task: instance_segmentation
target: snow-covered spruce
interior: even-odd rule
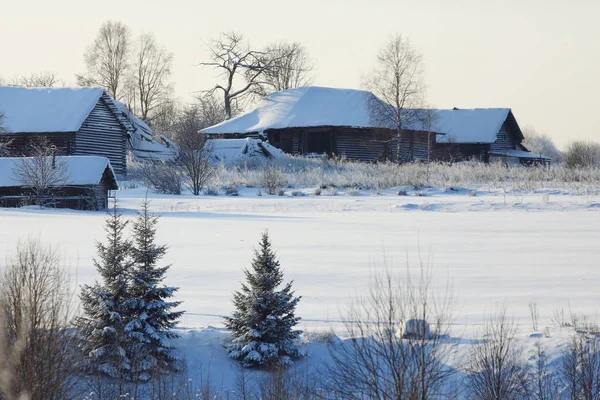
[[[132,261],[130,257],[131,242],[124,237],[124,233],[127,223],[119,212],[116,203],[106,219],[105,226],[107,244],[96,243],[98,258],[94,259],[94,264],[101,277],[101,282],[97,282],[93,285],[84,285],[81,291],[80,298],[84,314],[78,321],[84,358],[82,365],[84,372],[93,375],[101,375],[116,379],[120,382],[126,381],[131,371],[131,354],[128,350],[129,333],[126,329],[131,320],[128,304],[130,297],[129,293],[128,272],[132,266]]]
[[[149,380],[153,373],[176,370],[176,363],[179,359],[174,352],[175,347],[171,344],[170,340],[179,337],[172,329],[184,311],[172,311],[182,302],[168,301],[178,288],[161,285],[169,266],[159,267],[158,263],[167,251],[167,246],[155,244],[156,228],[158,217],[150,215],[148,199],[142,203],[141,211],[133,225],[133,242],[131,248],[133,263],[131,274],[131,286],[129,291],[130,299],[128,303],[132,317],[126,328],[129,334],[132,354],[132,374],[142,381]]]
[[[301,331],[292,329],[301,319],[295,316],[295,309],[300,297],[295,297],[291,288],[292,282],[286,284],[281,290],[276,290],[283,281],[283,274],[270,242],[267,231],[262,236],[259,249],[255,251],[251,270],[245,270],[247,283],[242,285],[241,290],[234,293],[233,300],[235,310],[230,317],[225,317],[225,326],[231,331],[232,341],[226,347],[230,357],[240,362],[245,367],[271,367],[291,364],[293,360],[303,355],[299,350],[296,343]]]

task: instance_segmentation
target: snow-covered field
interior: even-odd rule
[[[297,294],[303,296],[296,313],[303,318],[300,328],[311,332],[332,330],[343,336],[340,317],[350,297],[360,293],[367,287],[371,270],[385,261],[400,273],[419,266],[419,258],[429,263],[434,277],[442,282],[450,280],[456,300],[452,337],[473,338],[487,315],[503,305],[519,325],[523,338],[528,338],[532,331],[528,303],[534,299],[539,307],[541,329],[549,324],[558,307],[595,318],[599,309],[600,259],[600,196],[571,193],[567,190],[545,190],[507,194],[502,191],[443,190],[439,189],[409,190],[406,196],[398,196],[396,187],[375,195],[369,191],[333,193],[324,188],[320,197],[312,195],[314,188],[304,190],[307,196],[292,196],[289,188],[284,196],[257,196],[257,189],[242,188],[239,196],[168,196],[149,193],[152,210],[161,214],[157,240],[170,246],[165,262],[172,264],[166,283],[180,287],[177,297],[187,312],[180,325],[185,337],[180,341],[192,370],[212,365],[216,381],[226,387],[232,385],[234,364],[227,360],[219,340],[225,336],[221,316],[231,313],[231,295],[239,286],[261,232],[268,229],[288,280],[293,280]],[[0,260],[5,260],[18,241],[33,236],[40,236],[43,242],[58,246],[72,273],[73,284],[92,283],[97,276],[92,263],[95,240],[103,240],[103,213],[26,208],[22,209],[0,209]],[[133,217],[147,191],[139,188],[119,191],[119,206],[127,217]],[[308,350],[316,361],[326,353],[324,344],[311,343]],[[547,342],[552,345],[567,334],[553,327],[554,337]]]

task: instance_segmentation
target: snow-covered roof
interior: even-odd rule
[[[287,157],[283,151],[269,144],[258,139],[250,138],[245,138],[241,139],[209,139],[206,144],[206,148],[208,152],[211,162],[241,162],[256,159],[279,158],[279,159]]]
[[[376,123],[370,111],[369,102],[374,98],[371,92],[360,90],[308,86],[269,94],[258,108],[232,119],[202,130],[205,134],[243,134],[261,132],[271,129],[281,129],[299,127],[337,126],[364,128],[380,127],[389,128],[385,123]],[[441,134],[437,141],[444,143],[450,141],[458,143],[492,143],[496,141],[497,134],[510,112],[510,108],[478,108],[474,109],[434,109],[434,121],[430,131]],[[416,114],[428,110],[406,109],[407,113]],[[406,129],[423,130],[417,122]]]
[[[5,132],[10,133],[72,132],[77,132],[104,92],[102,88],[29,88],[0,86],[0,112],[4,113],[3,125]]]
[[[116,182],[116,176],[109,160],[105,157],[93,156],[59,156],[55,158],[57,163],[65,163],[68,174],[65,185],[93,185],[98,184],[101,180],[104,172],[108,168],[112,175],[114,182],[113,189],[117,189]],[[5,158],[0,158],[0,187],[22,186],[24,184],[15,177],[13,172],[15,167],[21,162],[33,159],[29,157],[7,157]]]
[[[550,157],[542,156],[531,152],[519,150],[493,150],[489,151],[490,156],[491,155],[522,158],[535,159],[541,159],[550,160]]]
[[[441,143],[446,143],[450,142],[459,143],[493,143],[497,140],[497,135],[502,125],[506,120],[510,112],[510,108],[477,108],[473,109],[441,109],[435,110],[433,126],[432,130],[446,135],[438,137],[437,141]]]
[[[147,123],[133,113],[126,104],[116,101],[117,106],[130,124],[132,128],[130,141],[134,155],[138,158],[144,160],[167,160],[173,157],[175,147],[173,143],[167,139],[162,135],[158,135],[163,143],[161,143],[154,138],[153,131]]]
[[[369,110],[369,101],[372,97],[372,93],[362,90],[342,89],[312,86],[307,86],[269,94],[260,106],[252,111],[205,129],[201,132],[208,134],[240,134],[256,132],[262,132],[269,129],[280,129],[298,127],[339,126],[362,128],[374,127]]]

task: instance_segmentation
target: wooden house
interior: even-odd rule
[[[309,86],[272,93],[265,99],[262,105],[250,112],[200,131],[212,137],[231,138],[253,137],[265,139],[272,145],[290,154],[344,156],[349,159],[369,162],[398,159],[397,149],[400,147],[402,161],[407,162],[420,160],[425,161],[431,159],[436,140],[436,133],[415,129],[403,132],[401,136],[401,146],[397,146],[395,130],[390,128],[389,124],[373,121],[371,107],[374,96],[367,91]]]
[[[0,87],[0,110],[4,115],[3,128],[0,132],[0,141],[10,142],[9,150],[11,155],[17,156],[28,155],[28,144],[44,138],[58,149],[60,155],[78,156],[89,155],[108,158],[115,172],[120,175],[126,175],[126,157],[127,145],[132,127],[123,114],[114,100],[102,88],[36,88]]]
[[[16,207],[33,204],[40,203],[46,206],[60,208],[68,208],[84,210],[104,210],[108,205],[109,191],[118,189],[117,178],[109,160],[105,157],[89,156],[59,156],[54,158],[12,157],[0,158],[0,207]],[[22,170],[27,165],[34,168],[43,162],[47,168],[61,168],[61,176],[40,196],[39,191],[28,182],[19,177],[18,170]]]
[[[446,134],[438,139],[435,150],[435,159],[441,161],[461,161],[474,160],[489,163],[487,162],[501,161],[510,165],[546,164],[550,162],[549,158],[540,156],[530,152],[523,144],[524,136],[510,108],[486,108],[464,109],[453,108],[444,110],[434,110],[432,128],[437,132]]]

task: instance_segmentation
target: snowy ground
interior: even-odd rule
[[[333,330],[343,336],[340,316],[349,298],[366,289],[371,268],[381,264],[384,257],[401,273],[418,266],[419,258],[429,260],[434,276],[442,280],[450,278],[457,301],[451,336],[466,339],[474,337],[486,315],[504,305],[520,326],[524,342],[532,341],[528,303],[533,299],[539,304],[541,328],[549,324],[558,307],[595,318],[598,310],[600,213],[600,196],[574,194],[561,190],[514,193],[432,189],[419,191],[409,190],[406,196],[399,196],[391,189],[378,195],[364,190],[353,196],[341,190],[335,195],[325,188],[320,196],[313,196],[314,188],[304,190],[307,196],[292,196],[289,188],[284,196],[257,196],[257,189],[242,188],[239,196],[164,196],[150,193],[152,210],[162,214],[157,239],[171,246],[165,261],[172,264],[167,283],[180,287],[177,297],[187,312],[181,323],[182,343],[191,369],[214,367],[217,380],[227,387],[232,384],[235,366],[226,359],[219,341],[224,337],[221,317],[231,312],[231,293],[238,289],[261,232],[268,229],[287,279],[293,279],[297,294],[303,295],[296,314],[303,318],[300,328],[311,332]],[[5,259],[19,239],[39,235],[44,242],[58,245],[71,270],[74,284],[92,283],[97,276],[92,264],[95,240],[103,239],[103,212],[27,209],[0,209],[0,261]],[[143,188],[119,191],[119,204],[126,216],[133,216],[146,192]],[[325,344],[314,342],[309,350],[315,360],[326,356]],[[550,345],[564,339],[569,332],[554,329]]]

